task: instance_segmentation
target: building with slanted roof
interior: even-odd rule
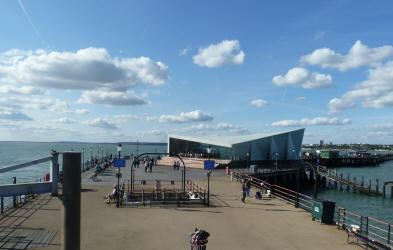
[[[168,135],[168,152],[171,156],[178,154],[188,154],[196,156],[207,157],[208,148],[211,148],[210,156],[217,159],[238,160],[249,160],[253,161],[274,160],[300,160],[299,156],[301,148],[304,132],[304,128],[301,129],[278,133],[223,137],[196,138],[173,135]]]

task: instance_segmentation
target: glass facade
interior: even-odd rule
[[[199,157],[208,158],[207,148],[211,147],[210,157],[218,159],[231,159],[231,160],[240,158],[235,154],[232,148],[228,147],[211,144],[209,144],[193,141],[174,138],[169,137],[169,154],[173,156],[173,155],[178,154],[189,155],[195,157]]]

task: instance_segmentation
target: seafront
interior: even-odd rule
[[[196,226],[206,230],[210,233],[207,249],[357,249],[358,246],[346,244],[347,234],[343,231],[337,230],[337,226],[322,225],[318,222],[312,221],[310,214],[278,199],[272,199],[256,200],[252,198],[246,200],[246,204],[240,203],[240,187],[238,182],[231,182],[222,170],[214,171],[211,180],[211,207],[178,207],[174,206],[158,207],[128,207],[116,208],[115,204],[106,205],[103,196],[111,191],[116,180],[115,175],[116,169],[110,167],[93,182],[88,179],[93,174],[92,169],[82,174],[81,240],[81,249],[189,249],[189,236]],[[43,236],[38,241],[50,238],[52,233],[55,235],[47,247],[39,247],[35,249],[61,249],[62,221],[61,202],[58,198],[47,195],[40,195],[37,199],[14,211],[10,210],[1,220],[1,241],[0,246],[23,240],[14,236],[29,232],[43,232]],[[143,168],[136,169],[136,179],[151,179],[166,178],[177,175],[181,178],[181,171],[174,171],[171,167],[155,166],[152,173],[144,173]],[[202,186],[206,186],[205,170],[187,169],[187,179],[196,179]],[[126,179],[130,173],[129,167],[121,171]]]

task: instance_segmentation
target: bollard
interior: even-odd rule
[[[63,155],[63,185],[62,189],[63,215],[63,250],[80,250],[80,229],[81,207],[81,175],[80,171],[81,159],[81,152],[64,152]]]

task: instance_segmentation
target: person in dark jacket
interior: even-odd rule
[[[246,182],[246,193],[247,197],[250,197],[251,181],[249,178]]]
[[[242,183],[242,196],[241,200],[244,204],[245,203],[246,193],[246,184],[244,180]]]

